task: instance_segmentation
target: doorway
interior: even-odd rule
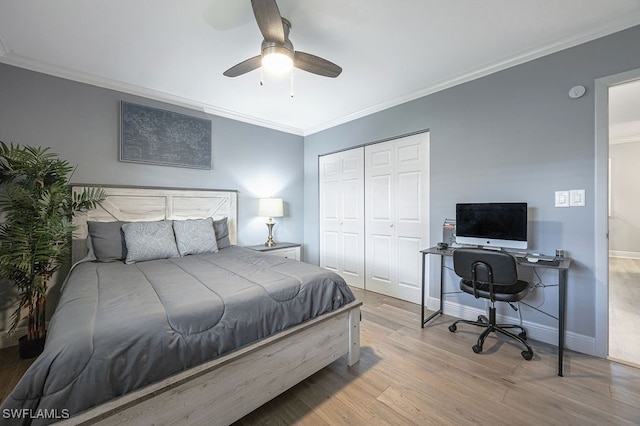
[[[613,359],[640,366],[640,311],[637,307],[640,300],[640,199],[635,195],[640,193],[640,170],[637,166],[640,162],[640,80],[636,80],[609,87],[609,159],[608,163],[609,191],[608,209],[609,223],[609,350],[608,356]]]
[[[596,87],[596,257],[596,355],[605,357],[640,367],[640,311],[637,307],[640,295],[640,200],[636,206],[635,196],[640,188],[640,171],[636,170],[640,157],[640,69],[597,80]]]

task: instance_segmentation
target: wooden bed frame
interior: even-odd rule
[[[227,425],[239,419],[339,358],[347,354],[347,365],[351,366],[359,360],[360,344],[359,329],[361,301],[355,301],[336,311],[326,314],[148,386],[108,402],[58,423],[62,425],[93,424],[125,424],[136,421],[151,424],[214,424]],[[102,186],[108,196],[101,207],[73,217],[78,230],[74,236],[72,257],[74,262],[84,257],[87,252],[87,221],[133,221],[182,219],[212,217],[216,219],[228,217],[231,244],[237,244],[237,192],[231,191]],[[80,193],[87,185],[73,185],[72,190]]]

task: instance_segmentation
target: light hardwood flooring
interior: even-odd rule
[[[356,290],[356,295],[364,301],[361,328],[361,361],[349,369],[344,359],[339,360],[237,422],[238,426],[253,425],[464,425],[640,425],[640,369],[569,351],[565,352],[565,377],[556,376],[557,349],[553,346],[533,341],[534,357],[530,362],[520,356],[521,348],[500,336],[488,338],[483,354],[475,354],[471,348],[477,338],[478,328],[461,325],[456,333],[450,333],[447,328],[454,318],[446,316],[440,317],[424,329],[420,328],[420,306],[368,292]]]
[[[534,359],[526,362],[520,355],[521,347],[501,337],[489,337],[482,354],[474,354],[471,348],[477,338],[478,328],[461,325],[456,333],[450,333],[447,328],[454,317],[442,316],[421,330],[419,306],[373,293],[354,289],[357,297],[363,301],[361,329],[361,361],[349,369],[344,357],[309,378],[237,422],[237,426],[254,425],[569,425],[640,425],[640,369],[568,351],[565,352],[565,377],[556,376],[556,347],[533,341]],[[25,368],[22,362],[16,363],[17,353],[9,354],[11,348],[0,351],[1,383],[20,375]],[[10,386],[0,386],[2,398]],[[14,368],[6,366],[13,359]]]
[[[631,259],[610,257],[609,263],[609,357],[633,364],[640,367],[640,259]]]

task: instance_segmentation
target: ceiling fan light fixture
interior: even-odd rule
[[[243,61],[226,70],[223,74],[228,77],[236,77],[260,68],[261,73],[266,72],[270,74],[285,74],[289,73],[293,81],[293,67],[317,75],[333,78],[338,77],[342,71],[341,67],[323,58],[307,53],[295,50],[289,38],[291,27],[290,21],[282,17],[275,0],[252,0],[251,4],[258,27],[263,37],[260,54]]]
[[[293,55],[292,51],[282,46],[267,46],[262,51],[262,65],[266,71],[276,73],[285,73],[290,71],[293,67]]]

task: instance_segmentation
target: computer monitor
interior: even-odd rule
[[[494,247],[518,249],[526,249],[528,245],[527,240],[527,203],[521,202],[511,202],[507,203],[456,203],[456,243],[489,247]]]

